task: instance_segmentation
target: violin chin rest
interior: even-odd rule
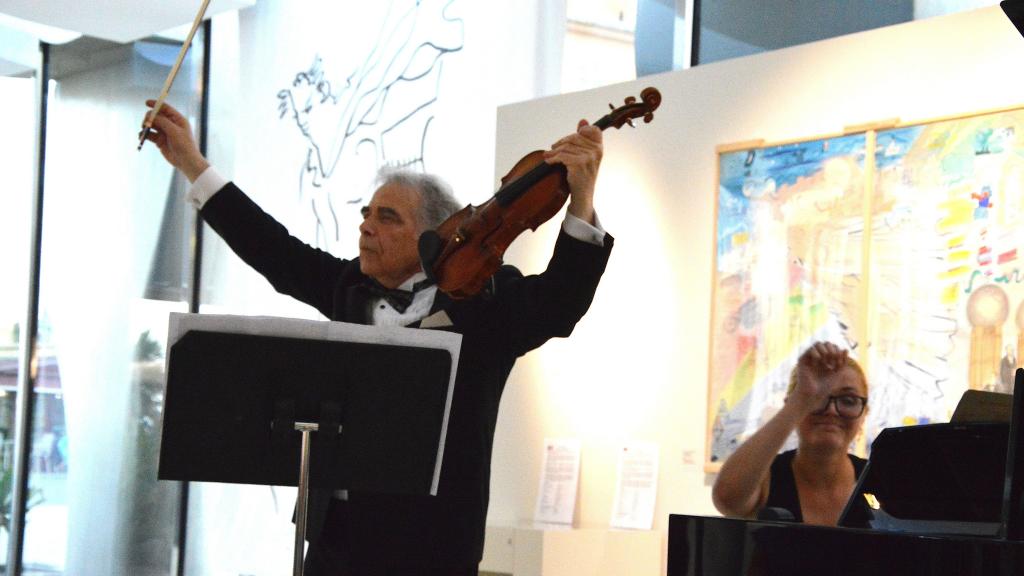
[[[436,283],[434,273],[434,265],[442,250],[442,239],[435,230],[427,230],[420,235],[418,242],[418,251],[422,268],[428,279]]]

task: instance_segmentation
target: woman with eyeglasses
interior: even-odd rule
[[[780,411],[736,450],[722,466],[712,491],[713,503],[723,515],[752,518],[767,510],[776,511],[771,517],[778,519],[790,519],[777,513],[780,508],[793,515],[792,521],[823,525],[836,525],[866,461],[846,452],[863,425],[867,403],[867,384],[863,369],[843,350],[830,342],[817,342],[804,352],[792,372],[786,401]],[[795,429],[798,439],[798,449],[778,454],[789,436]]]

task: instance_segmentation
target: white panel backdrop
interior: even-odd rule
[[[577,437],[583,441],[578,527],[607,528],[612,508],[616,450],[627,441],[650,441],[661,445],[661,470],[654,528],[666,531],[669,513],[714,514],[709,491],[713,477],[703,472],[717,145],[761,138],[771,142],[840,132],[847,126],[894,118],[906,122],[1024,104],[1024,80],[1018,72],[1024,55],[1024,41],[996,7],[981,10],[881,29],[560,97],[501,107],[497,115],[497,167],[510,166],[526,149],[551,142],[580,116],[592,118],[648,85],[659,87],[664,99],[653,123],[628,133],[605,133],[606,154],[598,184],[596,207],[607,230],[616,237],[616,247],[592,309],[569,340],[551,342],[519,362],[511,378],[501,407],[494,455],[490,522],[511,524],[530,518],[536,493],[543,437]],[[548,257],[555,227],[550,225],[513,246],[508,258],[529,272],[542,268]]]

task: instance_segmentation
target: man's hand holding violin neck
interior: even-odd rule
[[[593,198],[596,181],[603,153],[603,138],[602,131],[585,120],[579,120],[577,131],[560,139],[544,155],[545,162],[549,164],[561,163],[566,167],[570,193],[568,212],[573,215],[590,224],[594,224],[594,215]]]
[[[194,138],[190,124],[182,114],[165,102],[152,120],[152,129],[146,138],[157,146],[164,157],[171,165],[178,169],[188,178],[189,182],[194,182],[210,165],[200,152]],[[157,101],[151,99],[146,101],[146,105],[152,109]],[[151,109],[147,114],[147,118],[153,114]]]

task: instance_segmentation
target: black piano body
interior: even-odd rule
[[[865,529],[820,527],[800,524],[682,515],[670,515],[669,522],[668,576],[804,576],[827,575],[858,576],[1024,576],[1024,542],[988,537],[902,534]]]

